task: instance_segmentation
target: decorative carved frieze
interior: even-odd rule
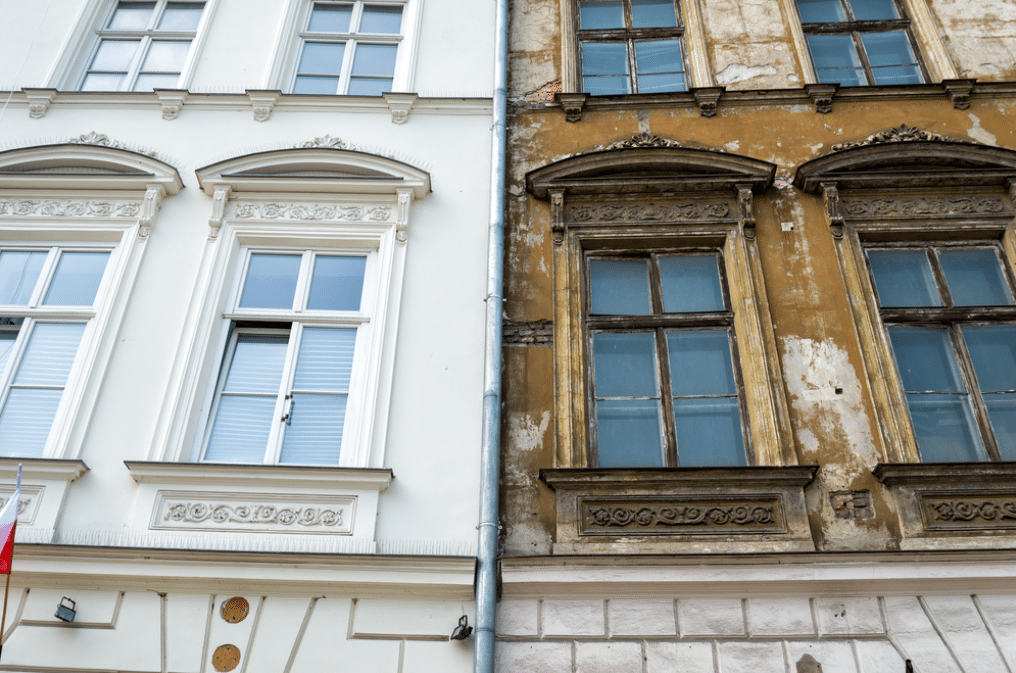
[[[394,207],[386,205],[377,205],[369,206],[326,204],[301,202],[295,203],[268,203],[238,202],[232,208],[232,216],[241,219],[267,219],[272,220],[285,219],[307,221],[353,221],[386,222],[392,219]]]
[[[140,153],[152,157],[156,157],[156,152],[142,148],[134,147],[120,141],[114,140],[103,134],[93,131],[67,140],[67,144],[85,144],[126,150]]]
[[[321,148],[330,149],[353,150],[355,146],[339,138],[327,134],[323,136],[314,138],[313,140],[295,144],[293,148]]]
[[[196,493],[165,492],[157,499],[151,529],[212,530],[230,530],[254,532],[351,534],[356,496],[344,496],[324,498],[268,495],[259,497],[238,498],[218,497]]]
[[[768,532],[781,533],[786,531],[779,497],[753,500],[743,499],[685,499],[616,501],[581,500],[581,535],[605,534],[614,535],[629,533],[638,534],[664,533],[668,534],[721,532],[727,534]]]
[[[665,148],[682,147],[681,143],[675,140],[663,138],[651,133],[644,132],[635,135],[628,139],[614,142],[602,147],[602,149],[607,150],[642,148]]]
[[[924,215],[1007,214],[1009,210],[1002,198],[974,197],[923,197],[913,198],[845,199],[841,201],[841,209],[848,217],[902,217]]]
[[[952,138],[940,134],[922,130],[903,124],[897,127],[875,133],[860,141],[841,143],[833,145],[831,149],[835,151],[839,151],[867,146],[894,143],[919,141],[960,142],[969,143],[970,141]]]
[[[19,498],[18,507],[18,513],[19,517],[25,513],[27,508],[30,504],[32,500],[31,498]],[[9,496],[6,497],[0,496],[0,508],[5,507],[9,499]]]
[[[87,200],[41,200],[19,199],[2,199],[0,203],[0,216],[26,217],[24,216],[43,217],[104,218],[117,217],[132,218],[141,215],[142,206],[140,202],[91,201]]]
[[[925,494],[922,498],[926,523],[928,529],[943,528],[953,529],[969,527],[1016,528],[1016,494],[957,497],[936,497]]]
[[[692,202],[675,204],[641,204],[631,205],[619,204],[574,206],[568,210],[568,221],[576,223],[617,222],[677,221],[725,219],[730,216],[730,205],[722,202]]]

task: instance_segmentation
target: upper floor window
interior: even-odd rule
[[[943,243],[935,244],[874,245],[865,249],[882,318],[894,354],[921,459],[926,462],[1016,460],[1016,312],[1011,277],[997,244]]]
[[[376,96],[392,90],[402,35],[404,7],[401,3],[339,2],[310,2],[308,13],[303,21],[291,92],[305,94],[340,94]]]
[[[588,311],[586,322],[592,349],[594,428],[597,462],[600,467],[730,466],[747,465],[739,368],[734,366],[733,322],[720,252],[678,250],[626,256],[590,252],[588,259]]]
[[[86,327],[95,314],[94,305],[110,254],[109,249],[14,247],[0,248],[0,455],[42,456]]]
[[[593,95],[608,95],[683,91],[687,89],[682,44],[683,28],[676,0],[578,0],[578,37],[581,67],[582,90]]]
[[[151,91],[157,88],[173,88],[177,87],[204,9],[205,2],[190,0],[119,0],[106,20],[97,31],[97,38],[78,87],[81,91]]]
[[[231,308],[225,312],[231,323],[204,444],[204,460],[220,462],[338,464],[349,395],[352,384],[358,327],[368,320],[361,310],[367,254],[338,255],[306,251],[247,251],[242,279]]]
[[[910,28],[910,22],[901,11],[894,0],[796,0],[819,83],[837,83],[847,86],[920,84],[926,81],[926,76],[917,54]]]

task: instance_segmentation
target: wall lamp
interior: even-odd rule
[[[450,640],[464,640],[470,636],[473,630],[473,628],[468,625],[468,619],[466,615],[463,615],[459,620],[458,624],[453,631],[450,637]]]

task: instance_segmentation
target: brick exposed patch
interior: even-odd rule
[[[553,346],[553,324],[548,319],[524,323],[517,323],[505,321],[503,325],[503,345],[542,346]]]

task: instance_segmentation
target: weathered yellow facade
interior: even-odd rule
[[[861,248],[875,241],[965,241],[998,244],[1011,273],[1015,256],[1010,150],[1016,150],[1016,15],[1012,2],[901,1],[928,77],[925,84],[838,88],[818,83],[794,0],[685,0],[681,5],[689,92],[600,97],[580,94],[574,29],[577,4],[567,0],[516,0],[512,8],[507,222],[502,500],[505,586],[501,611],[502,671],[901,671],[909,658],[917,671],[1014,671],[1016,650],[1003,642],[1016,634],[1016,468],[1012,462],[921,463],[900,385]],[[588,448],[588,347],[581,326],[567,326],[569,301],[582,305],[583,232],[598,230],[616,246],[667,246],[709,225],[663,214],[654,222],[619,214],[615,233],[576,220],[572,205],[605,203],[662,208],[712,199],[729,204],[728,216],[715,225],[734,301],[747,286],[746,301],[733,309],[747,402],[750,468],[710,473],[708,469],[597,470]],[[671,152],[673,175],[699,150],[776,165],[771,182],[754,184],[747,204],[738,177],[706,193],[667,185],[667,176],[639,192],[637,171],[604,188],[549,181],[546,196],[534,187],[545,167],[618,153]],[[726,529],[710,538],[700,531],[620,528],[605,538],[590,521],[591,503],[714,503],[737,493],[782,497],[785,533],[748,534]],[[858,156],[881,153],[809,181],[807,163],[829,155]],[[935,517],[936,493],[982,510],[983,515]],[[870,610],[873,627],[839,627],[847,615]],[[802,623],[773,631],[759,625],[778,621],[799,609]],[[803,527],[795,530],[791,511],[800,488]],[[621,175],[625,160],[617,159],[597,180]],[[958,178],[922,178],[923,164]],[[748,311],[760,321],[754,332],[737,324]],[[997,159],[959,159],[967,151]]]

